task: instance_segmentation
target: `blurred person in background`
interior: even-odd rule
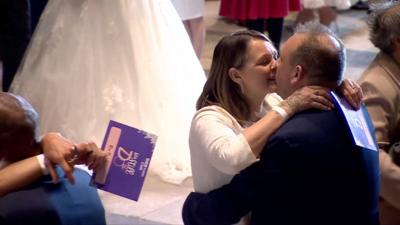
[[[380,149],[380,159],[381,181],[380,194],[381,198],[380,205],[380,216],[382,225],[391,225],[400,224],[400,104],[400,6],[400,2],[389,2],[378,5],[375,5],[368,21],[370,32],[370,40],[380,51],[362,75],[359,81],[365,95],[364,100],[375,127],[375,133]]]
[[[320,23],[328,27],[332,27],[336,21],[337,15],[337,9],[340,10],[348,9],[351,5],[350,0],[301,0],[304,8],[298,15],[296,20],[296,24],[303,24],[317,19]]]
[[[194,49],[198,58],[200,59],[205,40],[206,31],[203,17],[204,9],[204,0],[171,0],[171,1],[178,13],[182,20],[186,30],[191,40]]]
[[[272,41],[276,49],[279,50],[283,29],[284,19],[290,11],[299,11],[301,8],[300,0],[278,0],[280,1],[272,0],[221,0],[220,11],[218,15],[234,20],[244,21],[246,27],[251,30],[255,30],[263,33],[267,31],[269,37]]]

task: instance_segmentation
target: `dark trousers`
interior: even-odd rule
[[[30,9],[31,15],[31,25],[32,31],[33,33],[39,21],[41,15],[48,1],[46,0],[30,0],[30,4],[31,10]]]
[[[258,31],[262,33],[264,33],[264,31],[267,31],[269,37],[278,51],[279,51],[279,48],[282,37],[283,28],[284,18],[270,18],[266,19],[246,20],[246,27],[249,29]]]
[[[3,63],[3,91],[8,91],[15,74],[17,71],[24,54],[30,38],[31,33],[30,24],[30,5],[28,0],[0,0],[0,58]]]

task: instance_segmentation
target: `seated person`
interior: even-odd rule
[[[94,169],[99,164],[103,162],[108,154],[102,151],[93,143],[86,143],[75,145],[69,140],[65,138],[58,133],[51,132],[44,135],[43,136],[38,144],[43,151],[43,154],[36,155],[19,161],[12,162],[8,162],[4,159],[0,159],[0,197],[10,192],[30,184],[42,176],[50,173],[54,183],[58,183],[58,175],[55,171],[56,165],[61,167],[70,183],[74,183],[74,178],[73,174],[74,164],[78,164],[78,163],[91,165],[90,169]],[[66,162],[71,160],[75,147],[80,160],[76,160],[73,164]],[[94,154],[88,154],[92,152]]]
[[[74,178],[74,185],[67,182],[63,177],[55,185],[49,176],[41,176],[36,174],[37,169],[39,164],[31,157],[40,154],[42,145],[38,143],[37,132],[38,116],[36,112],[28,102],[21,97],[6,93],[0,93],[0,158],[3,165],[9,165],[0,171],[15,171],[7,176],[0,183],[4,183],[4,180],[11,181],[13,188],[20,188],[16,191],[8,193],[4,191],[0,200],[0,224],[100,224],[105,224],[105,216],[103,207],[95,188],[89,186],[90,176],[84,171],[77,169],[73,172]],[[89,157],[77,154],[68,162],[75,163],[87,162]],[[32,177],[36,177],[36,181],[26,186],[21,181],[25,177],[32,181]],[[53,135],[45,137],[50,139],[46,140],[46,145],[56,143]],[[57,156],[64,156],[62,152],[55,152],[49,156],[59,155]],[[60,169],[53,170],[52,168],[53,175],[60,174]],[[83,152],[84,147],[92,147],[94,146],[79,146]],[[61,164],[65,162],[65,157],[58,157],[63,159],[64,161],[60,160]],[[34,172],[26,171],[33,168]],[[90,153],[89,149],[84,151],[89,154]],[[60,144],[65,140],[59,139]],[[75,154],[79,148],[75,148]],[[52,163],[58,163],[56,160]]]

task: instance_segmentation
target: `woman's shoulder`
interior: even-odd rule
[[[194,118],[199,118],[205,116],[211,116],[225,118],[233,118],[233,117],[228,111],[221,107],[217,105],[209,105],[211,106],[207,106],[200,109],[195,113]]]
[[[192,123],[193,124],[201,123],[205,123],[216,122],[225,124],[229,126],[237,127],[241,127],[236,118],[232,116],[229,112],[222,107],[217,105],[211,105],[202,108],[196,112],[193,118]]]

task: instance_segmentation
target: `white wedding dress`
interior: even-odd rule
[[[41,132],[57,131],[77,142],[92,140],[101,145],[109,120],[115,120],[155,134],[158,138],[150,166],[150,174],[156,175],[168,182],[179,183],[191,175],[188,142],[188,136],[191,119],[195,111],[195,104],[205,81],[205,75],[192,47],[181,20],[169,0],[50,0],[42,16],[21,66],[12,85],[12,92],[27,98],[40,114],[41,120],[40,124]]]

